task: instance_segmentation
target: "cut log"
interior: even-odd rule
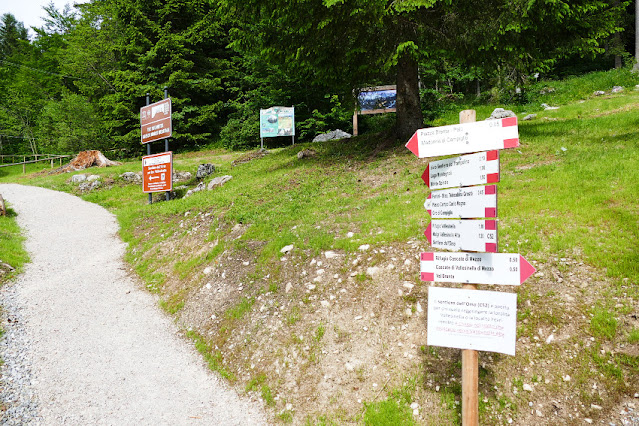
[[[121,165],[121,163],[107,159],[99,150],[90,150],[81,152],[68,164],[56,170],[57,173],[65,172],[69,172],[83,170],[90,167],[104,167]]]

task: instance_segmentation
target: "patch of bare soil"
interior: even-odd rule
[[[419,252],[429,249],[424,241],[409,240],[405,243],[365,248],[355,253],[326,251],[316,255],[296,248],[267,264],[259,263],[256,256],[264,242],[240,240],[248,225],[221,225],[210,211],[176,219],[177,226],[188,234],[184,237],[172,237],[159,245],[159,254],[186,259],[200,257],[219,246],[219,255],[201,262],[192,275],[181,278],[169,263],[163,272],[169,277],[160,292],[165,300],[179,299],[178,322],[206,339],[221,357],[224,368],[234,374],[238,390],[255,394],[271,408],[271,421],[304,424],[307,420],[326,419],[341,424],[360,424],[367,403],[387,399],[395,389],[408,389],[413,396],[414,418],[418,424],[455,424],[459,421],[461,366],[460,350],[428,346],[426,332],[428,283],[419,282]],[[631,419],[638,384],[639,345],[628,343],[626,331],[639,327],[637,302],[623,292],[637,284],[625,281],[621,284],[605,278],[605,274],[579,261],[577,252],[573,258],[551,258],[535,264],[538,272],[520,287],[479,286],[483,289],[518,293],[518,326],[516,356],[480,352],[480,398],[481,424],[623,424],[622,419]],[[607,339],[591,331],[593,317],[603,310],[617,313],[617,334]],[[213,230],[221,236],[212,241],[210,235]]]

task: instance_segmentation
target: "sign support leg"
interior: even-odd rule
[[[168,152],[169,150],[169,138],[166,138],[165,141],[165,151],[163,152]],[[167,99],[168,97],[168,88],[166,87],[164,87],[164,99]],[[166,194],[166,201],[169,201],[170,199],[170,191],[166,191],[165,196]]]
[[[147,107],[150,103],[150,95],[148,92],[146,95],[146,105]],[[151,155],[151,150],[150,143],[148,143],[146,144],[147,148],[147,155]],[[148,204],[152,204],[152,193],[149,193],[148,196]]]
[[[353,136],[357,136],[358,134],[358,118],[357,109],[355,109],[353,117]]]
[[[478,426],[478,421],[478,351],[467,349],[462,349],[462,426]],[[476,121],[476,110],[465,110],[460,112],[460,124]],[[461,288],[471,290],[478,290],[477,284],[464,284]]]

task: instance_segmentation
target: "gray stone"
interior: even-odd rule
[[[232,179],[232,176],[228,175],[224,175],[226,176],[220,176],[215,178],[210,181],[207,188],[210,190],[214,189],[216,187],[220,187]]]
[[[284,246],[280,251],[280,252],[285,254],[291,251],[294,247],[294,245],[292,244],[290,245]]]
[[[528,114],[521,120],[524,121],[529,121],[537,117],[537,114]]]
[[[101,177],[98,175],[89,175],[86,180],[89,182],[91,182],[98,181]]]
[[[600,96],[605,95],[605,92],[603,91],[598,90],[593,93],[594,96]]]
[[[83,174],[78,174],[73,176],[72,175],[71,182],[76,183],[78,183],[83,182],[87,180],[87,175]]]
[[[516,117],[516,115],[513,111],[509,110],[505,110],[504,108],[496,108],[486,120],[493,120],[505,118],[510,117]]]
[[[207,163],[205,164],[200,164],[198,167],[196,174],[196,178],[198,179],[202,179],[209,176],[215,172],[215,167],[213,164]]]
[[[195,188],[188,190],[184,197],[185,198],[186,198],[194,194],[194,193],[202,191],[206,189],[206,185],[204,182],[200,182]]]
[[[174,182],[185,181],[192,179],[192,175],[190,172],[186,172],[174,171],[173,174],[173,180]]]
[[[542,103],[541,106],[545,110],[556,110],[560,108],[558,107],[553,107],[545,103]]]
[[[130,183],[139,183],[143,180],[142,179],[140,175],[134,172],[126,172],[122,174],[119,177],[126,181]]]
[[[299,152],[298,151],[297,158],[300,159],[305,158],[314,157],[317,155],[316,151],[311,149],[305,149]]]
[[[317,135],[313,140],[313,142],[325,142],[325,141],[341,139],[350,138],[352,135],[339,129],[332,131],[322,134]]]
[[[624,91],[624,88],[621,86],[614,86],[611,92],[614,93],[620,93]]]

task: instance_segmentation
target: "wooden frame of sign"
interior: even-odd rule
[[[396,108],[383,108],[368,110],[360,110],[359,105],[359,101],[356,101],[356,106],[354,111],[353,120],[353,135],[356,136],[358,135],[358,115],[367,115],[374,114],[389,113],[396,112]],[[363,88],[358,91],[354,93],[357,99],[360,92],[370,92],[390,90],[396,90],[396,85],[387,85],[383,86],[379,86],[369,87]]]

